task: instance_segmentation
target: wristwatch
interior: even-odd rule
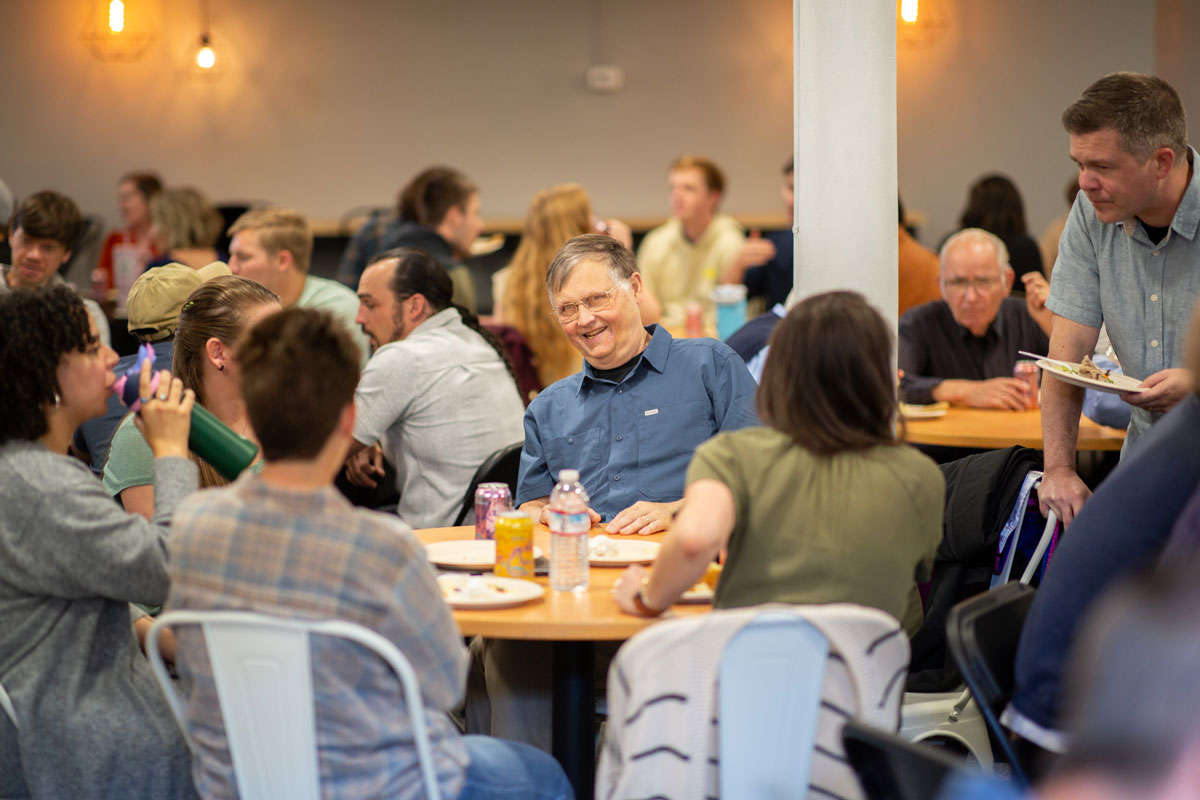
[[[645,599],[644,593],[649,581],[649,575],[643,577],[640,583],[637,591],[633,597],[633,603],[640,615],[648,617],[656,617],[662,614],[665,609],[657,610],[649,606]]]

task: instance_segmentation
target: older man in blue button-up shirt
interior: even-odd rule
[[[1075,363],[1092,352],[1103,323],[1125,374],[1142,380],[1147,391],[1121,395],[1133,407],[1126,449],[1162,414],[1188,394],[1193,380],[1181,363],[1181,345],[1200,289],[1200,183],[1193,174],[1197,151],[1187,146],[1186,115],[1176,90],[1160,78],[1132,73],[1114,73],[1098,80],[1064,112],[1063,123],[1070,136],[1070,155],[1079,167],[1079,192],[1060,241],[1047,307],[1054,313],[1049,356]],[[1074,459],[1082,391],[1059,380],[1043,381],[1043,430],[1045,446],[1045,476],[1039,492],[1043,513],[1052,507],[1068,525],[1090,493],[1075,472]]]
[[[531,403],[525,414],[525,437],[516,502],[541,520],[557,475],[561,469],[577,469],[593,503],[594,521],[607,520],[611,532],[648,534],[665,529],[682,496],[686,469],[696,447],[718,432],[759,424],[753,407],[755,384],[743,361],[727,345],[712,339],[675,339],[661,326],[643,327],[636,300],[643,287],[632,253],[611,237],[591,234],[573,238],[559,251],[547,272],[547,286],[556,315],[566,336],[584,357],[583,371],[553,384]]]

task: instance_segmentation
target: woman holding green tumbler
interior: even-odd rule
[[[201,489],[226,484],[246,462],[246,440],[253,444],[253,434],[240,394],[240,374],[232,353],[240,335],[259,319],[281,308],[276,295],[256,282],[231,275],[210,280],[195,290],[183,305],[176,333],[172,372],[197,394],[189,446],[200,467]],[[153,486],[148,449],[130,416],[117,428],[104,471],[104,487],[121,502],[126,510],[149,516],[153,508]],[[198,453],[205,452],[213,461],[206,461]]]

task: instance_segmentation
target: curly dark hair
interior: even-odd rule
[[[0,297],[0,373],[5,377],[3,390],[0,394],[0,445],[15,440],[36,440],[48,432],[45,408],[54,404],[58,393],[57,368],[63,355],[73,351],[84,351],[97,341],[91,332],[89,316],[79,296],[65,285],[32,290],[19,289]]]

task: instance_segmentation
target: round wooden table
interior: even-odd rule
[[[931,419],[906,419],[905,441],[913,444],[983,449],[994,449],[1017,445],[1043,450],[1040,409],[1017,411],[990,409],[979,409],[951,406],[943,417]],[[1081,416],[1077,446],[1078,451],[1119,451],[1124,443],[1125,431],[1100,425]]]
[[[567,592],[550,590],[546,575],[534,578],[547,589],[542,598],[520,606],[503,609],[452,609],[454,618],[464,636],[480,635],[488,638],[553,641],[553,750],[574,788],[577,800],[592,798],[595,768],[592,723],[594,704],[594,642],[624,641],[639,631],[663,619],[707,613],[712,605],[677,605],[657,619],[626,615],[617,608],[611,589],[624,568],[592,567],[589,571],[589,587],[585,590]],[[470,526],[417,530],[416,534],[423,543],[474,538],[474,528]],[[533,542],[548,555],[550,551],[548,528],[536,525]],[[616,536],[612,538],[661,541],[665,533],[646,536]],[[592,534],[606,533],[600,528],[593,528]]]

